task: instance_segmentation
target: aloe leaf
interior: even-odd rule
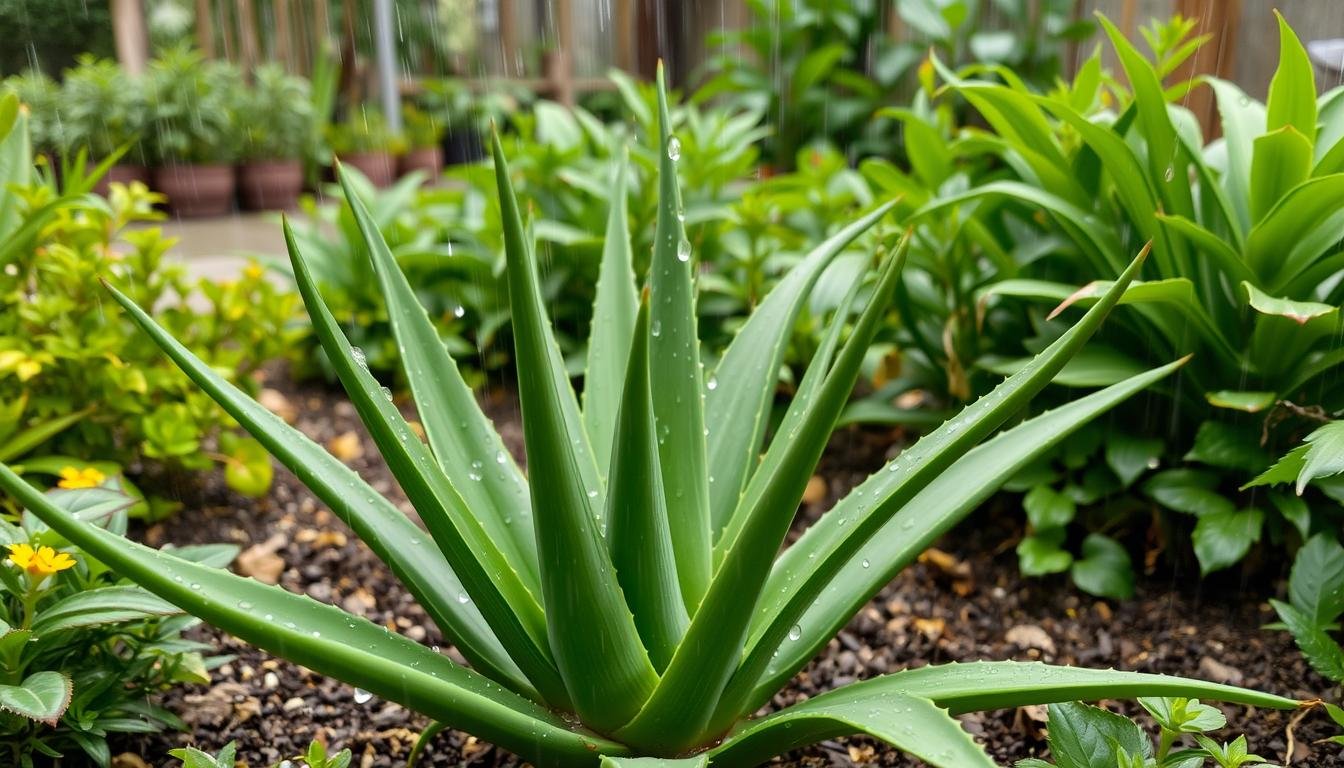
[[[1291,126],[1306,139],[1309,147],[1314,143],[1317,127],[1317,96],[1313,67],[1307,52],[1291,27],[1281,13],[1275,10],[1275,15],[1279,26],[1280,50],[1278,66],[1269,86],[1267,102],[1267,116],[1265,130],[1271,132],[1286,126]]]
[[[765,672],[755,683],[749,701],[753,703],[767,699],[818,652],[867,601],[936,540],[997,491],[1002,484],[1091,420],[1179,369],[1183,359],[1095,392],[1028,420],[973,449],[917,494],[844,564],[832,582],[835,595],[845,595],[845,599],[829,599],[809,608],[798,622],[798,638],[769,649],[759,643],[773,609],[769,605],[753,628],[746,656],[750,658],[769,652],[770,659]],[[858,514],[861,503],[880,503],[895,487],[890,479],[899,472],[899,456],[837,504],[838,516],[825,515],[778,560],[764,591],[767,596],[794,591],[789,579],[806,567],[806,563],[834,545],[845,532],[839,520]]]
[[[780,280],[733,339],[711,378],[713,385],[705,394],[706,422],[711,426],[708,441],[708,459],[715,479],[710,488],[711,516],[714,532],[722,531],[736,507],[755,463],[762,443],[777,380],[792,331],[804,303],[823,272],[846,247],[890,211],[897,201],[883,204],[823,242]]]
[[[505,239],[506,265],[518,371],[528,372],[518,380],[546,615],[546,628],[556,662],[576,710],[584,722],[609,733],[633,717],[653,689],[658,679],[624,598],[594,508],[601,502],[579,466],[592,454],[580,454],[581,424],[566,417],[573,395],[555,349],[555,342],[541,297],[535,263],[524,240],[522,223],[499,136],[494,134],[492,144]]]
[[[0,464],[0,486],[51,527],[93,557],[167,601],[250,644],[431,717],[476,734],[539,764],[552,764],[559,756],[572,760],[591,760],[594,750],[623,755],[623,746],[586,733],[572,731],[565,721],[538,704],[504,689],[477,673],[456,665],[447,657],[383,627],[329,605],[215,568],[206,567],[131,541],[74,518],[51,503],[41,493]]]
[[[601,768],[706,768],[709,758],[707,753],[695,756],[683,758],[631,757],[616,757],[603,755],[600,762]]]
[[[323,348],[357,412],[391,470],[465,588],[465,595],[479,607],[481,614],[512,659],[545,700],[559,707],[569,702],[546,643],[546,619],[539,604],[441,470],[428,449],[411,430],[406,421],[359,358],[323,300],[302,257],[286,220],[284,230],[296,284]]]
[[[668,523],[667,509],[658,461],[659,454],[649,375],[648,339],[649,310],[647,299],[639,305],[616,427],[613,459],[609,479],[608,511],[610,550],[618,579],[634,615],[634,621],[656,670],[665,670],[688,623],[687,609],[682,601]]]
[[[700,363],[690,245],[683,226],[676,167],[680,154],[680,142],[671,132],[664,75],[660,64],[657,77],[660,140],[658,162],[658,204],[650,278],[651,297],[650,314],[650,357],[654,407],[661,448],[660,457],[673,545],[684,602],[693,614],[705,593],[710,575],[710,508],[705,434],[704,387]]]
[[[520,471],[490,420],[485,416],[394,257],[361,198],[338,163],[337,174],[377,276],[401,356],[401,362],[416,402],[416,408],[438,465],[532,594],[540,594],[535,540],[526,483]]]
[[[458,599],[466,593],[462,581],[424,532],[348,467],[223,378],[171,336],[129,298],[109,285],[108,291],[150,338],[199,386],[323,501],[390,569],[475,668],[525,694],[532,689],[473,602]]]
[[[1048,665],[1037,662],[1008,662],[957,663],[932,665],[890,674],[841,689],[836,694],[852,689],[864,689],[870,696],[886,691],[927,698],[954,714],[1058,702],[1159,696],[1197,698],[1274,709],[1292,709],[1300,706],[1298,701],[1271,694],[1225,685],[1164,675],[1112,670],[1097,670]],[[812,701],[820,701],[833,694],[825,694]]]
[[[776,472],[767,478],[758,473],[752,483],[761,482],[758,493],[749,488],[743,499],[742,525],[739,532],[725,531],[728,542],[722,564],[717,568],[701,608],[694,615],[680,646],[646,706],[630,724],[616,733],[619,739],[646,748],[678,750],[697,744],[717,704],[718,697],[738,660],[755,604],[774,557],[782,543],[813,468],[848,397],[879,320],[889,302],[908,247],[908,236],[899,251],[886,261],[874,293],[807,412],[791,433],[777,436],[774,440],[785,447]]]
[[[937,768],[995,768],[996,764],[947,711],[929,699],[894,690],[875,690],[872,685],[855,684],[829,692],[754,721],[729,736],[710,753],[712,765],[752,766],[764,763],[782,752],[837,737],[861,734],[872,736]]]
[[[604,474],[610,471],[613,438],[638,303],[627,211],[628,151],[623,147],[614,168],[606,235],[596,290],[583,387],[583,419],[599,470]]]
[[[755,620],[761,628],[754,648],[750,648],[721,703],[716,723],[746,712],[750,692],[766,668],[775,649],[798,630],[798,621],[861,548],[930,483],[1027,404],[1031,397],[1044,388],[1085,344],[1137,274],[1147,249],[1143,249],[1105,295],[1079,321],[1025,367],[908,449],[880,473],[880,485],[859,496],[859,488],[821,518],[834,518],[838,533],[822,541],[805,559],[779,563],[784,579],[784,590],[772,592],[769,583],[762,593],[766,602],[757,607]],[[986,479],[976,478],[969,485],[990,485]]]

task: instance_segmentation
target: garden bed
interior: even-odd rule
[[[1022,580],[1014,556],[1017,516],[981,512],[975,525],[963,525],[886,588],[773,703],[777,707],[854,680],[925,663],[1008,658],[1188,675],[1309,699],[1330,687],[1307,667],[1288,634],[1260,629],[1275,618],[1266,600],[1277,593],[1278,579],[1258,578],[1249,585],[1225,578],[1201,582],[1166,571],[1140,580],[1137,598],[1123,603],[1096,600],[1057,580]],[[171,733],[114,744],[114,754],[128,750],[156,766],[169,748],[190,743],[212,750],[237,739],[240,758],[255,768],[298,754],[313,737],[354,751],[356,767],[401,766],[425,720],[404,709],[262,653],[208,628],[201,633],[236,658],[216,672],[213,685],[179,689],[168,700],[193,728],[189,733]],[[277,568],[281,586],[348,609],[432,646],[441,642],[438,632],[384,566],[290,474],[282,470],[269,496],[257,503],[240,498],[217,484],[187,492],[187,508],[175,518],[142,533],[150,544],[232,542],[246,550],[238,569],[259,574]],[[345,397],[321,386],[296,386],[273,374],[301,429],[323,445],[334,446],[377,489],[409,508]],[[828,482],[825,500],[809,505],[803,518],[811,519],[885,460],[897,435],[850,429],[835,434],[819,473]],[[1044,707],[963,716],[963,722],[1002,765],[1042,751]],[[790,763],[813,765],[867,763],[913,767],[921,764],[871,740],[858,738],[825,743],[787,756]],[[1293,714],[1228,707],[1229,733],[1246,732],[1253,751],[1273,761],[1284,761],[1289,720]],[[445,731],[420,763],[427,766],[515,764],[516,758],[459,732]],[[1344,766],[1340,748],[1314,742],[1331,734],[1324,714],[1310,713],[1295,728],[1295,765]],[[513,452],[521,454],[521,428],[511,390],[495,386],[485,392],[486,407]]]

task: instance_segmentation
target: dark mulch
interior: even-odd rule
[[[940,550],[907,570],[870,603],[774,703],[780,706],[852,681],[914,665],[982,659],[1016,659],[1200,676],[1308,699],[1329,690],[1325,682],[1310,672],[1286,634],[1259,629],[1273,617],[1266,600],[1283,587],[1277,580],[1199,582],[1166,574],[1141,580],[1137,599],[1121,603],[1097,600],[1075,590],[1062,579],[1023,581],[1017,573],[1013,548],[1017,522],[1014,516],[984,513],[941,541]],[[255,768],[294,756],[314,737],[336,747],[351,747],[361,768],[401,766],[424,720],[397,705],[376,699],[360,702],[350,687],[258,652],[211,629],[200,633],[237,658],[216,672],[214,685],[181,689],[167,698],[195,730],[121,742],[116,747],[162,766],[167,749],[191,742],[210,750],[236,739],[242,758]],[[231,541],[245,548],[270,541],[283,564],[282,586],[346,608],[430,645],[441,642],[437,631],[378,561],[287,472],[280,471],[270,497],[258,503],[242,500],[216,485],[188,492],[188,509],[144,535],[151,543]],[[364,455],[350,461],[378,490],[402,498],[347,401],[320,387],[283,385],[298,416],[298,426],[321,443],[353,430]],[[834,436],[820,474],[828,481],[828,498],[804,510],[809,519],[880,464],[899,435],[850,430]],[[964,716],[963,723],[1004,764],[1043,751],[1042,710],[1035,708]],[[866,764],[913,766],[922,764],[868,739],[830,741],[786,756],[786,763],[808,766]],[[1228,706],[1229,734],[1245,731],[1255,752],[1278,761],[1284,758],[1289,715]],[[510,755],[458,732],[444,732],[421,763],[430,766],[516,764]],[[1314,743],[1330,734],[1327,718],[1315,711],[1296,725],[1296,765],[1344,766],[1340,748]],[[522,443],[517,411],[507,390],[487,391],[484,402],[516,453]]]

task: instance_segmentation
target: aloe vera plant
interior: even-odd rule
[[[1026,462],[1085,422],[1174,370],[1180,361],[1154,369],[1026,421],[976,447],[1022,408],[1087,340],[1139,270],[1142,258],[1133,261],[1078,324],[1029,365],[869,478],[778,557],[806,484],[858,374],[863,355],[898,280],[906,244],[879,255],[878,277],[859,312],[840,312],[762,456],[764,435],[789,328],[824,267],[891,208],[882,204],[816,248],[768,294],[707,379],[699,363],[692,261],[679,214],[676,137],[669,134],[661,87],[660,200],[649,280],[637,289],[621,195],[614,195],[581,403],[570,384],[541,297],[537,267],[497,136],[494,143],[528,467],[526,477],[479,408],[356,194],[349,197],[384,295],[428,444],[421,442],[363,365],[323,302],[292,236],[288,240],[296,279],[325,349],[357,410],[426,527],[428,534],[331,456],[220,378],[114,288],[112,294],[175,361],[297,475],[387,563],[471,666],[331,606],[118,539],[63,513],[1,465],[0,485],[59,533],[170,602],[253,644],[507,748],[538,765],[588,765],[641,758],[748,766],[795,747],[841,735],[866,732],[942,768],[994,765],[949,713],[1033,703],[1131,695],[1195,696],[1269,707],[1292,707],[1295,702],[1268,694],[1158,675],[986,662],[921,667],[857,683],[761,718],[751,718],[891,577]],[[857,284],[845,304],[859,304]]]

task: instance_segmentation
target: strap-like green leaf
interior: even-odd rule
[[[705,435],[704,388],[697,329],[691,246],[685,232],[676,170],[681,141],[672,135],[664,76],[660,63],[657,76],[659,114],[658,205],[650,277],[650,359],[654,407],[660,445],[660,458],[673,544],[683,596],[689,611],[694,614],[704,595],[711,574],[710,509]]]
[[[1175,371],[1184,361],[1177,361],[1080,398],[1018,425],[967,453],[912,499],[848,560],[832,581],[835,597],[810,607],[796,624],[798,637],[770,648],[759,643],[770,618],[784,603],[784,598],[796,590],[791,583],[807,569],[807,563],[837,544],[845,532],[839,520],[857,515],[862,504],[880,504],[897,488],[893,480],[904,460],[899,456],[875,473],[836,506],[837,515],[825,515],[778,560],[764,591],[771,601],[753,628],[746,656],[750,659],[766,653],[770,658],[764,674],[754,681],[749,703],[765,701],[803,666],[882,588],[926,548],[997,491],[1001,484],[1093,419]]]
[[[867,734],[939,768],[995,768],[996,764],[947,711],[929,699],[894,690],[856,684],[832,691],[752,722],[730,736],[710,753],[712,764],[743,767],[761,764],[786,751],[840,736]]]
[[[542,766],[559,760],[590,761],[595,752],[626,754],[623,746],[583,732],[575,732],[563,719],[530,700],[506,690],[481,675],[457,665],[446,656],[369,621],[323,603],[217,569],[205,567],[131,541],[78,520],[58,508],[4,465],[0,465],[0,487],[83,551],[167,601],[252,645],[474,734],[496,743]]]
[[[743,498],[743,523],[738,531],[725,531],[728,543],[700,610],[696,612],[682,642],[649,701],[637,718],[617,734],[622,740],[642,748],[681,750],[697,743],[718,703],[719,695],[737,663],[755,605],[775,554],[781,545],[810,476],[857,377],[863,358],[891,296],[908,248],[908,235],[900,250],[886,261],[874,292],[816,396],[794,430],[773,439],[784,451],[769,478],[757,473]]]
[[[109,586],[74,593],[44,608],[33,622],[31,629],[38,636],[61,630],[118,623],[179,613],[177,607],[138,587],[130,586]]]
[[[109,285],[110,294],[163,351],[196,383],[317,495],[390,569],[475,668],[518,691],[528,692],[532,688],[499,642],[474,603],[458,599],[467,593],[459,577],[424,532],[348,467],[223,378],[171,336],[130,299]]]
[[[682,599],[668,525],[666,504],[658,459],[659,455],[649,376],[648,336],[649,310],[647,298],[640,304],[627,366],[622,399],[616,424],[614,450],[609,478],[608,511],[610,549],[617,576],[655,669],[664,670],[687,626],[688,616]]]
[[[72,683],[64,673],[53,671],[41,671],[27,677],[19,685],[0,685],[0,711],[7,712],[54,727],[69,706],[72,694]]]
[[[540,594],[535,541],[526,483],[511,454],[476,400],[392,254],[358,192],[338,164],[338,175],[354,218],[374,267],[401,355],[401,363],[415,399],[417,411],[441,470],[532,594]]]
[[[1253,141],[1262,131],[1266,118],[1264,105],[1252,99],[1233,83],[1215,78],[1207,78],[1215,94],[1219,110],[1226,149],[1226,172],[1222,181],[1234,211],[1242,237],[1251,230],[1251,220],[1249,210],[1250,188],[1250,170]]]
[[[757,681],[765,670],[774,650],[796,631],[797,622],[862,547],[923,489],[1029,402],[1085,344],[1138,273],[1146,248],[1081,320],[1021,370],[905,451],[882,474],[881,493],[859,495],[859,488],[850,495],[860,500],[852,504],[843,500],[822,518],[835,517],[838,533],[812,552],[815,556],[789,570],[790,587],[780,592],[763,591],[765,601],[757,615],[766,617],[755,648],[750,650],[722,701],[716,723],[742,715]]]
[[[1309,146],[1314,143],[1317,129],[1317,100],[1313,66],[1306,50],[1291,27],[1281,13],[1275,10],[1279,28],[1280,50],[1278,66],[1269,86],[1267,102],[1267,116],[1265,131],[1270,132],[1290,125],[1306,138]]]
[[[705,768],[708,764],[708,754],[702,754],[696,756],[681,758],[627,757],[616,757],[603,755],[600,763],[603,768]]]
[[[492,144],[505,239],[506,264],[517,364],[520,373],[519,388],[549,641],[559,670],[582,721],[609,733],[633,717],[658,681],[621,590],[594,510],[603,502],[580,468],[592,455],[576,448],[584,441],[580,420],[567,418],[573,394],[559,357],[539,289],[536,265],[525,242],[522,223],[500,140],[494,134]]]
[[[705,395],[706,421],[709,426],[708,459],[715,480],[710,486],[711,517],[715,535],[722,531],[738,502],[759,454],[779,372],[796,319],[817,280],[840,252],[877,222],[897,203],[891,200],[824,241],[779,281],[748,319],[728,347],[711,380],[713,386]]]
[[[522,672],[547,702],[562,707],[568,700],[546,643],[546,621],[540,605],[438,466],[428,448],[417,437],[357,355],[322,298],[309,272],[286,221],[284,229],[295,280],[320,342],[354,406],[392,472],[461,581],[467,597],[477,604],[484,619]]]
[[[610,471],[613,436],[638,303],[627,211],[628,152],[623,146],[613,170],[613,182],[604,247],[596,290],[583,387],[583,415],[584,423],[599,470],[604,476]]]
[[[1257,223],[1291,190],[1306,180],[1311,175],[1312,149],[1309,139],[1292,126],[1288,125],[1257,137],[1254,141],[1251,171],[1250,212],[1252,221]],[[1252,263],[1253,267],[1265,273],[1265,265]]]

